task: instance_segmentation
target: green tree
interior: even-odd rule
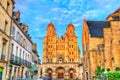
[[[96,75],[92,77],[95,78],[101,79],[104,72],[104,68],[102,68],[99,66],[98,66],[95,72],[96,74]]]

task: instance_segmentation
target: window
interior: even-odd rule
[[[20,34],[19,31],[17,36],[18,36],[17,42],[18,41],[20,41]]]
[[[59,59],[59,63],[62,63],[63,62],[63,58],[61,56]]]
[[[23,40],[23,36],[21,35],[20,41],[21,39],[20,44],[22,45]]]
[[[119,20],[120,19],[119,16],[113,16],[113,20]]]
[[[104,44],[100,44],[99,46],[98,44],[98,50],[100,51],[104,51]]]
[[[73,56],[73,51],[72,54]]]
[[[74,59],[71,60],[74,61]]]
[[[28,60],[30,60],[29,55],[28,53]]]
[[[72,47],[73,49],[73,44]]]
[[[6,54],[5,53],[5,43],[3,41],[2,48],[2,55]]]
[[[25,48],[25,44],[26,42],[24,38],[24,40],[23,45]]]
[[[12,35],[16,34],[15,33],[15,27],[13,25],[12,30]]]
[[[18,56],[18,47],[16,47],[16,56]]]
[[[22,57],[24,60],[24,50],[23,53],[23,57]]]
[[[20,49],[19,57],[21,58],[21,51],[23,50]]]
[[[5,23],[4,28],[4,32],[6,32],[6,28],[8,24],[6,20]]]
[[[10,3],[8,1],[7,4],[6,10],[9,11],[10,5]]]
[[[11,52],[13,55],[14,45],[12,42],[11,48]]]
[[[4,38],[3,39],[2,46],[1,55],[1,59],[4,60],[5,60],[6,47],[7,40]]]
[[[18,38],[19,32],[17,32],[16,39],[18,42]]]
[[[26,52],[25,59],[26,61],[27,59],[27,54]]]

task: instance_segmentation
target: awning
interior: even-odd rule
[[[27,67],[27,70],[33,72],[36,70],[38,70],[36,66],[34,65],[32,65],[30,69],[30,67]]]

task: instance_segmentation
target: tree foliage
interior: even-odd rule
[[[99,65],[96,70],[96,72],[95,76],[92,77],[94,78],[101,79],[105,78],[103,79],[114,80],[120,80],[120,68],[118,67],[115,68],[115,72],[111,72],[109,68],[105,69],[107,70],[106,74],[104,68],[101,68]]]

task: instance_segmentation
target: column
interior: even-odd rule
[[[22,67],[20,67],[19,70],[19,77],[22,78]]]
[[[18,78],[18,67],[16,67],[16,78]]]
[[[69,79],[69,72],[68,74],[69,69],[66,69],[65,72],[65,77],[64,75],[65,79]]]
[[[10,80],[12,80],[14,76],[14,66],[12,66],[12,68]]]
[[[53,79],[57,79],[57,74],[54,68],[53,70],[52,77]]]
[[[6,80],[6,65],[4,65],[4,67],[2,75],[2,80]]]
[[[7,67],[6,78],[8,80],[10,75],[10,66],[8,64]]]
[[[23,71],[23,78],[26,78],[26,71],[24,66]]]

